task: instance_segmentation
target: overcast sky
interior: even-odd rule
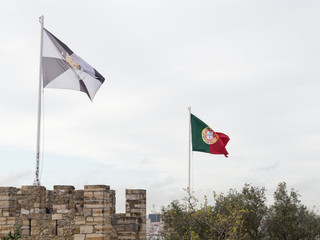
[[[192,106],[192,113],[209,125],[213,130],[227,134],[231,139],[227,146],[229,158],[194,151],[192,167],[192,188],[200,199],[205,195],[212,198],[212,191],[226,192],[231,188],[241,189],[245,183],[267,188],[268,199],[272,204],[272,195],[279,182],[285,181],[289,187],[298,191],[304,204],[319,208],[320,158],[320,81],[320,31],[320,2],[316,0],[303,1],[289,0],[226,0],[190,1],[149,0],[85,1],[1,0],[0,5],[0,63],[1,69],[0,92],[0,111],[1,115],[0,136],[0,186],[11,186],[32,185],[35,172],[35,159],[40,46],[40,25],[37,19],[43,14],[45,27],[101,73],[107,79],[91,102],[85,93],[70,90],[44,89],[44,138],[42,142],[43,158],[41,169],[41,184],[50,190],[55,185],[72,185],[81,190],[85,184],[105,184],[116,190],[118,212],[124,210],[124,193],[126,188],[147,189],[148,213],[154,206],[157,211],[175,199],[182,199],[186,194],[183,189],[188,186],[188,155],[189,123],[188,106]]]

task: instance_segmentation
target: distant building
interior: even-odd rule
[[[149,214],[148,216],[146,234],[147,235],[146,239],[149,240],[159,240],[164,239],[161,237],[161,233],[163,229],[163,225],[160,219],[160,215],[158,214]]]
[[[149,214],[148,217],[150,219],[151,223],[156,222],[160,222],[160,215],[158,214]]]
[[[162,222],[150,222],[152,223],[147,223],[147,228],[146,239],[149,240],[162,240],[161,233],[163,229],[163,227]]]

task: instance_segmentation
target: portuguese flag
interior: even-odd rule
[[[224,154],[226,158],[228,154],[228,153],[225,147],[230,139],[226,134],[215,132],[205,123],[198,118],[192,114],[191,115],[191,122],[192,144],[192,150],[214,154]]]

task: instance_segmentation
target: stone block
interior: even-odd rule
[[[76,234],[80,234],[80,227],[78,228],[74,228],[73,232],[74,231],[73,233]]]
[[[28,226],[29,224],[29,220],[23,220],[22,225],[24,226]]]
[[[34,203],[34,208],[40,208],[40,203]]]
[[[94,233],[96,234],[87,234],[86,236],[86,240],[105,240],[106,238],[105,239],[105,234],[98,234]]]
[[[31,212],[29,210],[25,209],[22,208],[20,211],[22,215],[27,215]]]
[[[54,205],[51,207],[55,210],[63,210],[67,209],[67,207],[64,203],[63,205],[59,204],[61,205]]]
[[[53,214],[52,216],[52,220],[59,220],[63,219],[62,214]]]
[[[106,185],[85,185],[84,188],[85,191],[105,191],[110,190],[110,186]]]
[[[6,200],[10,200],[10,196],[6,195],[0,195],[0,201]]]
[[[84,212],[84,217],[91,216],[92,216],[92,211],[90,209],[86,209]]]
[[[85,220],[84,217],[80,216],[76,216],[78,217],[75,217],[75,224],[78,225],[84,225],[85,224]]]
[[[104,192],[98,191],[100,192],[93,192],[93,196],[96,198],[101,199],[105,197],[106,195],[106,193]]]
[[[0,203],[0,208],[3,208],[1,209],[5,208],[9,208],[10,204],[10,201],[8,200],[1,200]]]
[[[10,211],[6,210],[3,210],[2,215],[2,216],[6,217],[4,216],[9,216],[10,215]]]
[[[104,231],[108,233],[112,233],[113,229],[111,225],[109,224],[105,224],[104,229]]]
[[[75,234],[74,236],[74,240],[85,240],[85,234]]]
[[[36,214],[38,214],[42,212],[42,209],[36,208],[34,210],[35,215]]]
[[[84,194],[84,198],[87,198],[92,199],[94,197],[94,193],[90,191],[85,191]]]
[[[80,233],[93,233],[93,226],[87,225],[82,225],[84,226],[80,226]]]
[[[94,216],[93,221],[96,225],[98,223],[99,224],[103,223],[104,219],[103,217],[95,217]]]
[[[60,214],[68,214],[72,212],[72,210],[66,209],[63,209],[55,211]]]
[[[31,235],[34,236],[39,236],[41,232],[41,229],[38,227],[32,227],[31,230]]]
[[[92,211],[92,215],[95,216],[103,216],[104,214],[104,209],[93,209]]]
[[[15,225],[16,219],[15,217],[7,217],[7,224],[14,225]]]
[[[59,237],[60,236],[63,236],[64,235],[64,231],[63,227],[59,227],[57,232],[58,232]]]
[[[3,234],[7,234],[11,231],[12,233],[14,231],[14,227],[12,226],[4,225],[3,224],[0,228],[1,233]]]
[[[5,225],[7,221],[7,218],[5,217],[0,217],[0,225]]]
[[[34,219],[31,219],[31,226],[33,227],[37,225],[38,221]]]
[[[22,229],[21,234],[23,236],[28,236],[29,234],[29,229]]]
[[[86,221],[92,223],[94,220],[94,218],[92,217],[88,217],[87,216]]]
[[[75,187],[70,185],[55,185],[53,189],[55,190],[59,190],[61,192],[67,192],[71,190],[72,191],[76,190],[75,189]]]
[[[85,207],[89,209],[91,208],[92,209],[104,209],[105,207],[105,205],[103,204],[98,204],[100,203],[94,204],[90,203],[92,204],[86,204]]]

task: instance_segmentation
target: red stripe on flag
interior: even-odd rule
[[[216,133],[219,137],[218,141],[216,143],[209,145],[210,153],[213,154],[224,154],[226,158],[227,156],[228,158],[228,153],[225,147],[230,139],[226,134],[216,132]]]

